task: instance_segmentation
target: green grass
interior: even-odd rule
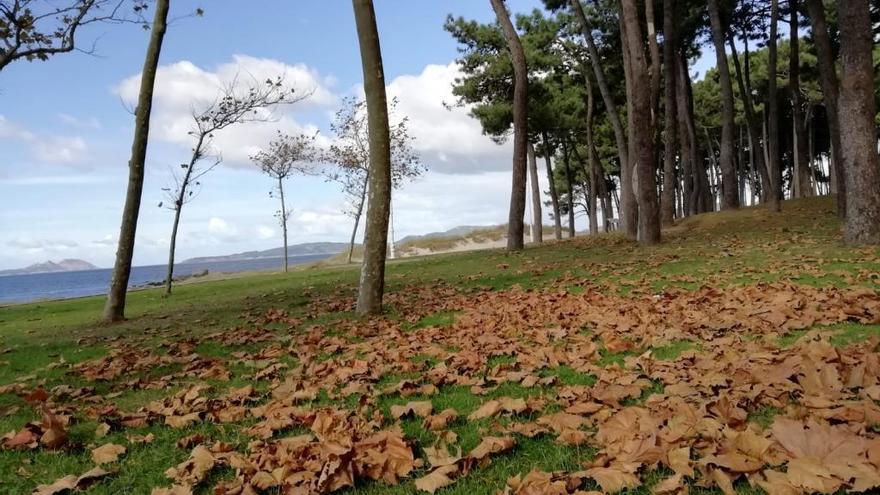
[[[48,389],[60,384],[94,387],[98,395],[115,394],[107,402],[123,410],[132,410],[200,381],[196,378],[176,379],[165,389],[136,389],[126,386],[127,380],[156,378],[182,369],[180,363],[150,370],[136,369],[108,382],[88,382],[58,363],[74,364],[101,358],[118,342],[168,355],[183,345],[191,345],[200,357],[221,360],[233,376],[229,382],[212,381],[212,396],[222,395],[226,388],[253,384],[266,400],[270,381],[251,378],[260,367],[250,356],[269,346],[289,347],[293,337],[318,328],[352,346],[365,340],[350,330],[370,324],[352,313],[359,271],[353,266],[304,268],[287,274],[260,274],[180,285],[168,299],[156,288],[130,293],[126,321],[115,326],[98,323],[104,298],[96,297],[0,307],[0,386],[19,383],[29,390],[41,384]],[[426,287],[451,287],[464,297],[481,290],[506,291],[516,286],[524,290],[556,289],[582,294],[604,283],[602,291],[621,294],[697,289],[703,284],[720,288],[759,282],[789,281],[816,286],[879,288],[880,253],[874,248],[851,249],[842,245],[832,202],[823,198],[785,203],[782,216],[757,207],[689,218],[665,233],[665,242],[655,247],[638,247],[614,234],[550,243],[513,254],[494,250],[395,260],[388,263],[387,288],[391,300],[400,301]],[[70,432],[75,444],[66,452],[0,450],[0,493],[30,493],[36,485],[91,469],[90,447],[113,441],[130,449],[113,468],[117,472],[88,491],[92,494],[148,493],[152,487],[170,485],[163,472],[188,457],[188,450],[176,448],[177,439],[196,433],[246,449],[249,438],[242,431],[254,420],[228,425],[201,423],[180,430],[158,425],[133,430],[113,431],[103,439],[94,438],[96,423],[78,410]],[[460,415],[450,426],[464,451],[475,447],[495,420],[468,421],[466,417],[484,402],[497,397],[552,397],[558,386],[593,386],[597,377],[566,366],[540,368],[536,374],[557,377],[557,385],[526,387],[506,382],[477,397],[468,386],[441,386],[437,395],[401,397],[397,393],[376,398],[376,406],[387,418],[391,406],[430,399],[436,412],[453,407]],[[530,439],[517,436],[517,445],[511,452],[495,457],[486,469],[477,469],[440,494],[490,494],[501,490],[509,477],[534,469],[577,471],[596,454],[593,448],[558,445],[551,434]],[[408,314],[406,304],[396,304],[386,319],[407,334],[459,326],[462,310],[436,307]],[[0,433],[18,429],[39,415],[14,393],[0,394]],[[880,326],[846,323],[816,329],[830,334],[832,343],[841,347],[880,336]],[[406,379],[418,380],[442,359],[424,352],[410,357],[412,367],[400,373],[385,373],[373,386],[380,390]],[[701,350],[699,342],[675,340],[650,348],[655,359],[670,362]],[[417,455],[434,441],[435,434],[424,429],[420,418],[402,420],[401,426]],[[422,469],[396,487],[364,482],[344,494],[401,494],[414,492],[412,479],[426,472]],[[616,353],[601,349],[596,366],[623,366],[628,356],[638,356],[648,348]],[[521,367],[516,355],[492,352],[484,369]],[[324,390],[310,406],[356,407],[358,395],[334,402]],[[267,333],[271,340],[228,344],[222,339],[229,332],[256,336]],[[767,428],[778,411],[769,408],[753,411],[748,420]],[[151,445],[128,445],[125,434],[151,432],[157,437]],[[651,486],[670,473],[661,471],[644,474],[645,486],[628,493],[649,494]],[[263,318],[268,310],[282,310],[299,323],[271,322]],[[664,388],[656,381],[628,404],[639,404]],[[790,346],[809,332],[796,331],[779,338],[778,346]],[[332,364],[346,353],[319,351],[316,360]],[[288,353],[275,359],[292,369],[300,364]],[[211,483],[231,473],[218,470],[201,490],[208,494]],[[758,493],[739,481],[738,494]],[[534,419],[540,412],[513,418],[519,422]],[[693,487],[691,493],[719,493]],[[17,411],[4,416],[2,411],[17,407]]]

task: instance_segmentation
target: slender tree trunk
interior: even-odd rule
[[[825,9],[822,0],[806,0],[810,15],[813,39],[817,55],[820,75],[820,79],[828,120],[828,124],[831,143],[831,156],[837,205],[838,216],[843,219],[846,215],[846,186],[845,173],[843,166],[841,138],[840,117],[838,106],[838,79],[825,14]]]
[[[353,4],[361,56],[368,117],[369,153],[370,167],[366,227],[364,246],[364,258],[361,270],[357,308],[358,314],[376,314],[381,312],[384,292],[384,281],[391,194],[391,165],[390,142],[385,82],[379,37],[372,0],[353,0]]]
[[[526,180],[526,165],[528,122],[528,72],[524,52],[518,35],[511,21],[503,0],[490,0],[498,21],[504,33],[510,54],[514,71],[513,120],[514,133],[512,186],[508,225],[507,251],[515,251],[523,249],[523,220],[525,212]]]
[[[350,238],[349,248],[347,260],[348,265],[352,263],[355,244],[356,236],[362,216],[366,202],[368,187],[370,180],[370,169],[368,166],[366,173],[357,209],[355,213],[354,224]]]
[[[771,0],[770,37],[768,41],[768,118],[769,166],[771,182],[771,206],[774,211],[780,211],[783,197],[782,175],[779,157],[779,119],[776,76],[777,72],[777,40],[778,10],[778,0]]]
[[[169,296],[172,292],[174,265],[174,261],[176,249],[176,242],[179,226],[179,222],[183,207],[186,200],[192,174],[197,161],[203,152],[202,148],[206,137],[204,133],[199,135],[197,143],[193,150],[192,156],[183,179],[180,184],[180,188],[175,199],[175,213],[170,240],[169,249],[169,259],[167,267],[165,283],[165,295]]]
[[[689,216],[695,214],[694,201],[694,190],[695,186],[694,175],[695,163],[693,149],[695,145],[693,129],[693,122],[691,118],[687,80],[690,76],[687,72],[686,63],[683,55],[676,53],[675,63],[676,75],[675,83],[676,87],[678,125],[677,127],[679,139],[682,168],[682,190],[683,216]]]
[[[148,141],[149,127],[155,78],[165,32],[170,0],[157,0],[150,38],[142,71],[138,101],[135,113],[135,130],[129,163],[129,176],[114,267],[103,315],[104,322],[114,322],[123,320],[126,298],[134,251],[136,231],[143,188],[145,161]]]
[[[639,220],[640,242],[647,244],[654,244],[660,242],[660,220],[656,186],[654,140],[654,133],[649,119],[640,119],[633,117],[630,138],[633,145],[634,170],[638,178],[638,189],[637,194],[639,209]],[[650,87],[646,87],[648,81],[647,66],[644,50],[644,37],[639,22],[636,0],[622,0],[624,22],[626,33],[625,51],[629,53],[631,77],[629,99],[632,103],[633,116],[650,114]]]
[[[718,0],[708,0],[708,7],[712,29],[712,37],[716,54],[716,63],[721,88],[722,110],[722,133],[720,147],[721,189],[722,209],[734,209],[739,207],[739,201],[736,171],[734,164],[734,152],[735,128],[733,91],[727,56],[725,50],[725,30],[720,16]]]
[[[597,200],[601,165],[596,153],[593,134],[594,112],[595,103],[592,84],[589,75],[585,74],[587,94],[586,139],[587,151],[589,158],[589,197],[588,201],[589,213],[589,230],[591,235],[598,234]],[[603,215],[607,215],[607,212],[603,209]]]
[[[651,84],[651,103],[652,129],[659,129],[659,102],[661,86],[661,73],[660,50],[657,38],[657,33],[655,25],[656,19],[654,8],[654,0],[645,0],[645,13],[650,63],[649,69]]]
[[[284,272],[288,273],[288,242],[287,219],[287,212],[285,203],[285,199],[283,187],[283,180],[280,176],[278,179],[278,186],[280,195],[281,207],[281,216],[283,236],[283,240]]]
[[[570,0],[571,9],[577,18],[587,45],[590,63],[606,109],[606,114],[612,126],[615,138],[620,164],[621,181],[620,192],[622,203],[620,210],[620,219],[629,238],[636,239],[638,230],[638,212],[635,198],[632,187],[632,177],[633,169],[629,163],[627,138],[614,100],[605,78],[600,62],[601,58],[592,36],[592,29],[583,10],[580,0]]]
[[[172,293],[172,289],[176,243],[180,218],[182,210],[182,202],[178,201],[176,206],[170,239],[168,263],[166,269],[165,288],[164,292],[166,296],[170,295]]]
[[[798,197],[812,196],[811,178],[812,174],[810,170],[808,145],[802,106],[803,102],[800,92],[799,75],[799,39],[798,0],[790,0],[790,31],[789,85],[791,96],[794,144],[793,149],[795,172],[793,178],[798,186]]]
[[[875,125],[876,106],[874,96],[874,71],[872,59],[873,37],[868,0],[848,0],[838,3],[841,50],[841,71],[839,101],[839,111],[841,131],[841,145],[846,184],[847,213],[844,232],[844,238],[848,244],[880,244],[880,165],[877,152],[877,133]]]
[[[543,233],[542,214],[540,190],[540,186],[538,181],[537,162],[533,144],[529,141],[527,150],[528,154],[529,178],[531,182],[532,216],[532,225],[530,230],[532,235],[532,242],[542,243],[543,239]]]
[[[664,32],[663,57],[664,61],[664,97],[665,101],[664,132],[664,161],[663,192],[660,204],[661,208],[660,214],[662,226],[673,226],[675,214],[675,185],[677,181],[675,172],[676,150],[676,131],[678,119],[677,111],[675,62],[678,49],[677,42],[675,11],[675,0],[664,0],[663,28]]]
[[[544,147],[544,155],[549,186],[554,219],[554,233],[557,240],[562,240],[562,232],[558,194],[552,167],[550,144],[546,133],[542,132],[542,140]]]
[[[749,89],[750,85],[744,79],[742,70],[732,35],[728,40],[736,74],[739,89],[743,104],[749,138],[750,153],[752,166],[761,176],[762,182],[765,186],[762,191],[766,193],[771,189],[765,185],[770,184],[770,179],[764,159],[764,153],[753,148],[761,142],[760,129],[760,123],[755,114],[753,100]],[[765,202],[769,199],[766,194],[761,196]]]
[[[563,140],[562,144],[563,160],[567,189],[568,224],[569,238],[575,237],[574,199],[574,184],[570,164],[570,157],[569,152],[564,140]]]

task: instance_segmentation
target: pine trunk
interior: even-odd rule
[[[771,0],[770,37],[768,44],[768,138],[769,161],[768,165],[771,182],[771,206],[774,211],[780,211],[783,197],[782,173],[779,158],[779,118],[777,94],[777,40],[778,10],[778,0]]]
[[[530,231],[533,242],[540,243],[543,241],[543,235],[542,212],[540,190],[540,185],[538,181],[537,162],[533,144],[528,142],[528,156],[529,178],[531,185],[532,215],[532,223]]]
[[[734,209],[739,207],[738,184],[736,170],[734,163],[734,137],[735,128],[733,91],[731,78],[725,48],[725,29],[722,23],[719,10],[718,0],[708,0],[708,7],[712,29],[712,35],[716,56],[716,62],[721,90],[722,108],[722,133],[720,147],[721,190],[721,209]]]
[[[841,72],[839,102],[839,111],[841,131],[841,148],[846,181],[847,201],[844,237],[848,244],[880,244],[880,165],[877,153],[877,137],[875,123],[876,107],[874,97],[874,74],[872,58],[873,37],[868,0],[847,0],[838,4],[841,50]]]
[[[562,240],[562,230],[558,194],[553,173],[551,158],[550,144],[546,133],[542,133],[542,141],[544,148],[544,155],[549,186],[554,219],[554,235],[557,240]]]
[[[513,118],[513,131],[514,129],[512,184],[508,223],[507,251],[514,251],[522,250],[524,246],[523,237],[524,233],[523,220],[525,215],[528,124],[528,72],[524,52],[518,35],[511,21],[503,0],[490,0],[498,21],[503,30],[510,54],[514,71]]]
[[[103,315],[104,322],[114,322],[124,320],[124,312],[135,244],[136,231],[143,188],[146,152],[148,143],[149,127],[156,73],[166,28],[170,0],[157,0],[150,38],[142,71],[138,101],[135,113],[135,130],[129,163],[129,176],[114,267]]]
[[[644,244],[654,244],[660,241],[660,221],[656,187],[654,137],[650,119],[632,117],[631,122],[630,138],[632,145],[631,157],[638,180],[637,194],[639,210],[639,240]],[[628,98],[631,102],[633,116],[650,115],[651,103],[650,82],[648,78],[648,70],[644,50],[644,36],[640,25],[636,0],[622,0],[623,14],[623,24],[625,28],[625,36],[624,51],[629,54],[630,77]]]
[[[676,132],[678,118],[677,111],[675,63],[676,55],[678,51],[674,0],[664,0],[663,28],[664,34],[663,54],[664,64],[664,105],[665,109],[664,122],[664,162],[663,185],[661,204],[661,223],[665,226],[673,225],[675,216],[676,168],[676,147],[677,143]]]
[[[812,196],[812,187],[811,183],[812,173],[810,168],[808,144],[804,114],[802,107],[803,101],[800,93],[799,74],[799,39],[798,0],[790,0],[790,47],[789,70],[789,87],[791,96],[793,135],[793,161],[795,168],[792,180],[797,184],[797,197],[805,197]]]
[[[837,197],[837,206],[838,216],[843,219],[846,215],[846,185],[842,154],[840,121],[838,105],[838,96],[839,90],[834,58],[825,15],[825,9],[822,0],[806,0],[810,16],[814,44],[817,54],[820,75],[820,79],[828,120],[828,124],[831,143],[831,157],[835,190]]]

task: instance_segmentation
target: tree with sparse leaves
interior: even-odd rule
[[[287,208],[284,189],[284,181],[296,173],[312,175],[313,171],[313,166],[318,157],[318,153],[315,142],[317,134],[308,135],[304,134],[290,135],[278,130],[277,137],[268,144],[267,150],[263,150],[250,158],[259,167],[261,171],[276,181],[276,189],[270,192],[270,196],[276,193],[280,201],[280,209],[276,212],[283,234],[283,261],[284,271],[288,272],[288,233],[287,222],[293,210]]]
[[[340,184],[347,199],[345,213],[354,219],[347,260],[352,263],[355,240],[362,216],[365,210],[371,172],[367,107],[367,101],[350,96],[342,99],[342,106],[336,113],[330,127],[335,139],[321,160],[335,166],[325,172],[327,178]],[[426,170],[413,146],[414,140],[408,129],[408,118],[404,117],[389,127],[392,187],[397,188],[423,174]],[[394,116],[398,102],[396,98],[391,100],[389,107],[389,115]]]
[[[236,80],[222,88],[219,97],[201,112],[193,113],[194,128],[188,133],[196,140],[189,162],[172,169],[172,185],[163,189],[166,194],[166,201],[159,203],[160,208],[164,204],[174,212],[174,217],[169,248],[169,257],[165,282],[165,294],[170,296],[172,288],[175,250],[179,223],[183,206],[196,198],[201,188],[201,179],[221,162],[222,158],[211,150],[211,143],[215,133],[236,124],[271,121],[273,117],[271,111],[274,106],[281,104],[290,104],[305,99],[309,94],[298,95],[291,89],[285,86],[282,78],[268,79],[261,84],[257,82],[241,91]],[[211,158],[209,164],[204,165],[205,158]]]

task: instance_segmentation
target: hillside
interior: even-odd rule
[[[235,254],[189,258],[181,263],[190,263],[247,260],[266,258],[278,258],[283,256],[283,247],[259,251],[249,251]],[[345,243],[331,242],[316,242],[297,244],[288,246],[288,256],[293,257],[298,256],[324,254],[335,254],[341,252],[349,246]]]
[[[0,491],[31,494],[38,485],[91,471],[97,459],[107,462],[88,493],[244,493],[235,486],[279,486],[275,472],[290,486],[326,478],[329,484],[311,491],[346,495],[548,493],[589,493],[743,495],[848,491],[876,493],[880,438],[880,250],[844,247],[831,200],[820,198],[784,203],[781,215],[759,207],[691,217],[666,231],[663,244],[643,248],[614,233],[550,243],[510,255],[501,249],[447,254],[389,262],[385,316],[367,319],[354,316],[358,267],[333,267],[183,285],[169,299],[156,289],[130,293],[130,320],[118,326],[94,325],[104,303],[102,297],[6,307],[0,320],[4,366],[0,366],[0,431],[9,432],[0,449]],[[822,473],[823,490],[800,487],[810,469]]]
[[[0,270],[0,276],[11,275],[47,273],[81,271],[99,269],[95,265],[80,259],[64,259],[55,263],[50,260],[40,263],[33,264],[21,269]]]

